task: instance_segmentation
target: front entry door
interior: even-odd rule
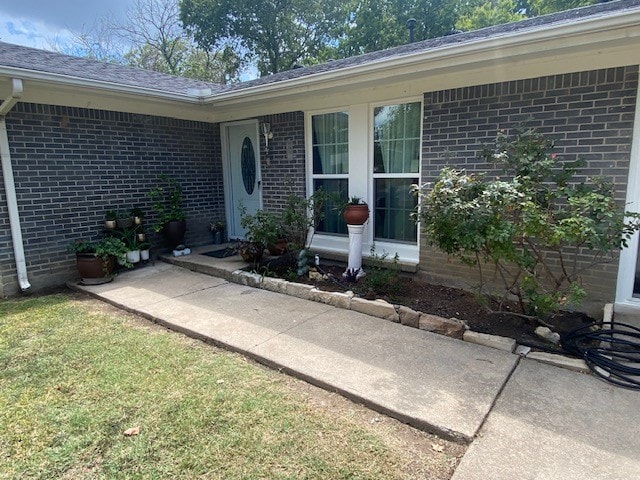
[[[225,141],[226,171],[226,194],[227,216],[229,220],[228,233],[231,238],[245,238],[245,232],[240,223],[241,213],[241,207],[245,206],[246,212],[252,214],[262,207],[259,142],[258,131],[258,124],[256,120],[222,125],[222,134]]]

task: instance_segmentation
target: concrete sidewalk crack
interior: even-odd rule
[[[490,405],[489,409],[483,418],[479,426],[474,435],[474,438],[478,436],[483,428],[490,414],[492,413],[497,402],[501,397],[506,386],[512,377],[516,369],[521,361],[523,357],[518,355],[516,360],[513,366],[507,375],[505,379]]]

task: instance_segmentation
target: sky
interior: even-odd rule
[[[70,38],[72,31],[78,32],[90,30],[99,18],[112,14],[117,18],[124,18],[128,7],[132,4],[132,0],[0,0],[0,41],[38,48],[49,49],[51,44],[57,40],[64,42]]]

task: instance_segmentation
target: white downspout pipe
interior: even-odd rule
[[[28,280],[25,255],[19,215],[18,206],[9,146],[5,117],[22,96],[23,92],[23,87],[22,80],[13,78],[12,81],[12,88],[10,96],[0,105],[0,153],[6,198],[16,266],[19,285],[22,291],[28,290],[31,286]]]

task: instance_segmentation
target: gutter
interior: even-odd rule
[[[31,285],[28,280],[26,262],[16,194],[5,117],[23,95],[23,86],[22,79],[12,78],[11,83],[11,93],[0,106],[0,156],[8,211],[16,266],[19,285],[23,292],[31,288]]]

